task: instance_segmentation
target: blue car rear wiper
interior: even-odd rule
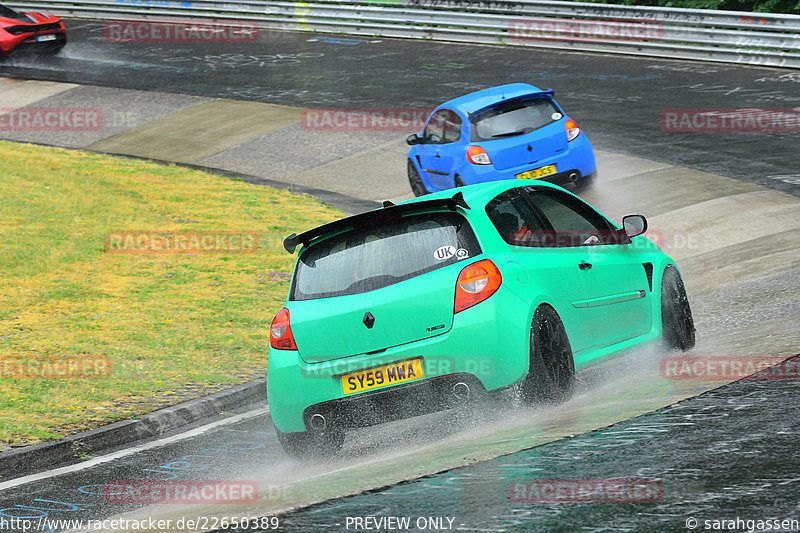
[[[523,129],[524,130],[519,130],[511,132],[506,132],[498,134],[492,135],[491,139],[492,138],[508,137],[520,135],[526,133],[527,130]]]

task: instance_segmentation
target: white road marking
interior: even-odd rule
[[[0,483],[0,491],[49,478],[71,473],[86,469],[143,451],[167,445],[177,441],[203,434],[212,429],[269,413],[268,407],[253,410],[205,425],[186,432],[167,437],[135,447],[126,449],[79,463],[36,474],[30,475]]]

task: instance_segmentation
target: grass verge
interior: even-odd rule
[[[294,258],[279,247],[283,236],[342,217],[342,212],[307,197],[177,167],[77,151],[0,142],[0,386],[0,444],[26,444],[51,439],[138,415],[262,375],[266,367],[269,322],[285,299]],[[115,249],[108,236],[124,232],[167,235],[189,234],[189,239],[223,235],[211,249],[186,246],[178,253],[153,252],[159,241]],[[226,232],[255,233],[255,253],[234,253],[225,247]]]

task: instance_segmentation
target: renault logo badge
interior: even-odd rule
[[[366,312],[363,319],[363,322],[368,329],[372,328],[375,322],[375,318],[374,317],[370,312]]]

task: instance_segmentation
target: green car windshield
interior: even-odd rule
[[[305,300],[363,293],[391,285],[438,269],[475,256],[482,252],[469,224],[462,215],[450,211],[411,215],[361,228],[351,230],[312,245],[302,253],[297,264],[290,300]]]

